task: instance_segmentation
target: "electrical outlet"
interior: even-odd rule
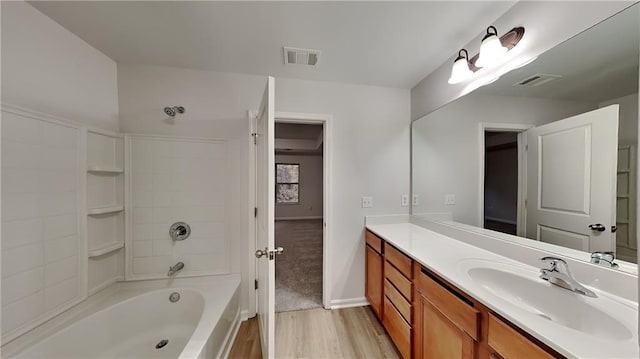
[[[405,194],[404,193],[401,197],[401,205],[402,207],[406,207],[409,206],[409,195]]]
[[[364,195],[361,199],[361,207],[364,208],[372,208],[373,206],[373,197],[365,196]]]
[[[415,193],[412,197],[412,205],[414,206],[418,206],[419,204],[419,196],[416,194]]]
[[[445,197],[445,205],[455,205],[456,203],[456,201],[455,194],[446,194]]]

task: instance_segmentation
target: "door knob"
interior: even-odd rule
[[[268,254],[268,251],[266,247],[264,250],[259,250],[261,249],[256,250],[255,255],[256,258],[260,258]]]
[[[591,224],[587,227],[590,228],[592,230],[600,232],[604,232],[606,229],[607,228],[603,225],[599,223],[595,224]]]
[[[273,250],[269,251],[269,258],[270,260],[274,260],[276,255],[282,254],[284,251],[283,247],[277,247]]]

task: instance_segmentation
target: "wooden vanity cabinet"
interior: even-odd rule
[[[384,280],[383,291],[384,297],[383,318],[382,323],[400,353],[404,359],[410,359],[412,356],[412,346],[413,294],[413,267],[414,263],[412,259],[401,252],[385,241],[383,245],[384,269]]]
[[[558,355],[548,351],[539,345],[533,342],[501,319],[489,312],[488,319],[488,347],[494,357],[511,358],[551,358],[558,357]]]
[[[366,273],[365,280],[365,295],[370,304],[373,311],[381,322],[403,358],[408,359],[412,358],[412,333],[413,307],[413,260],[371,232],[367,230],[365,234],[366,246],[365,268]]]
[[[563,356],[498,316],[476,300],[427,269],[417,265],[414,269],[415,297],[413,331],[413,358],[455,358],[474,359],[563,358]]]
[[[480,339],[480,322],[481,312],[474,307],[474,303],[466,297],[449,287],[436,277],[421,267],[416,265],[414,276],[415,280],[415,302],[413,350],[415,358],[464,358],[472,359],[476,357],[477,345]]]
[[[435,273],[417,263],[387,242],[367,230],[366,235],[366,284],[365,294],[374,312],[382,323],[394,344],[403,358],[459,359],[564,358],[560,354],[494,313],[474,298],[454,286]]]
[[[380,320],[382,320],[383,300],[383,268],[382,245],[382,240],[370,232],[366,230],[365,238],[366,242],[365,251],[365,297],[369,302],[373,311]]]

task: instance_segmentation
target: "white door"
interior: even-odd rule
[[[275,200],[275,160],[274,133],[275,123],[274,77],[269,77],[260,108],[257,116],[254,136],[256,145],[256,206],[257,210],[256,221],[256,277],[258,281],[257,298],[257,310],[263,358],[273,358],[275,353],[274,347],[275,343],[275,311],[274,303],[275,299],[274,222]]]
[[[615,251],[615,236],[612,232],[612,228],[615,224],[618,118],[619,105],[613,105],[528,130],[527,177],[526,236],[541,241],[590,252],[599,251]]]

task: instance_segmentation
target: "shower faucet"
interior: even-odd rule
[[[176,273],[184,268],[184,264],[183,262],[179,262],[174,265],[175,266],[170,266],[168,273],[168,276],[172,276],[176,274]]]
[[[171,117],[175,117],[177,113],[178,114],[182,114],[185,113],[185,108],[182,106],[172,106],[170,107],[165,107],[164,109],[164,113],[169,116]]]

